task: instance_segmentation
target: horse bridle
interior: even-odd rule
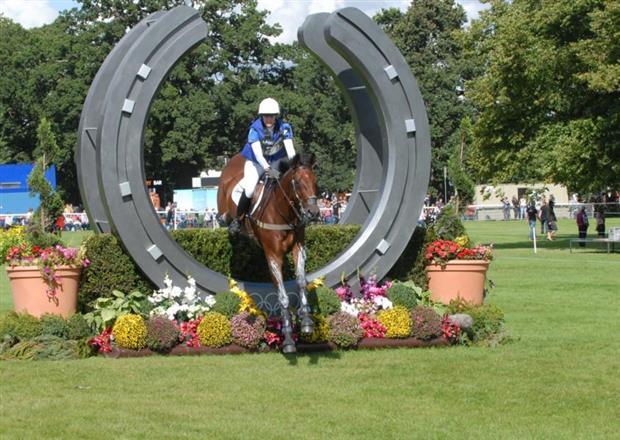
[[[295,228],[303,227],[309,223],[311,219],[311,216],[306,215],[302,198],[300,196],[297,189],[297,183],[294,177],[291,180],[291,184],[296,201],[300,209],[298,210],[296,206],[296,203],[289,198],[280,181],[281,180],[277,180],[278,187],[279,187],[284,197],[293,211],[298,220],[297,224],[291,226]],[[310,206],[316,205],[318,199],[316,195],[312,195],[307,198],[307,204]],[[284,217],[280,212],[279,214],[284,218]]]

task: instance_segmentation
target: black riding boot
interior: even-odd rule
[[[236,218],[231,222],[228,228],[229,233],[233,235],[239,234],[241,229],[241,225],[240,218],[247,213],[250,205],[251,199],[246,196],[245,192],[242,192],[239,201],[237,208]]]

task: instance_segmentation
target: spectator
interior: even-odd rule
[[[522,220],[526,218],[527,202],[525,198],[526,197],[521,197],[519,201],[519,207],[520,211],[519,214],[519,219],[521,219]]]
[[[514,219],[519,219],[519,212],[520,210],[519,201],[516,196],[513,196],[511,202],[513,207],[513,211]]]
[[[536,222],[538,211],[535,206],[534,202],[532,201],[528,207],[527,206],[526,212],[528,223],[530,231],[529,236],[530,240],[533,240],[534,238],[535,233],[536,229]]]
[[[587,235],[587,231],[589,224],[585,206],[582,206],[578,211],[576,218],[576,222],[578,227],[579,239],[580,239],[579,244],[580,247],[585,247],[585,240]]]
[[[554,196],[551,194],[548,206],[547,221],[547,239],[552,242],[554,237],[558,229],[557,222],[557,218],[554,211],[555,201]]]
[[[505,196],[504,196],[501,201],[502,202],[503,218],[506,221],[510,219],[510,203],[507,197]]]
[[[547,233],[547,225],[549,208],[545,199],[542,199],[540,210],[540,214],[539,218],[541,223],[541,234],[544,235]]]
[[[595,206],[594,216],[596,221],[596,230],[599,238],[605,238],[605,215],[604,213],[605,209],[605,205],[600,203]]]

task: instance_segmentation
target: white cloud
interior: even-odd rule
[[[283,30],[282,34],[271,41],[289,43],[297,39],[297,30],[308,15],[321,12],[330,12],[346,7],[357,7],[371,17],[380,10],[394,7],[404,11],[408,8],[411,0],[293,0],[258,0],[258,9],[270,10],[270,15],[266,18],[269,24],[279,23]],[[462,5],[467,14],[468,20],[477,19],[479,11],[488,7],[477,0],[455,0]]]
[[[58,14],[57,8],[53,6],[51,0],[0,0],[0,13],[27,28],[37,27],[54,21]]]

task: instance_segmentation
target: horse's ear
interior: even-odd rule
[[[313,168],[315,164],[315,157],[314,153],[310,152],[306,152],[308,153],[303,153],[300,158],[300,164],[308,167]]]

